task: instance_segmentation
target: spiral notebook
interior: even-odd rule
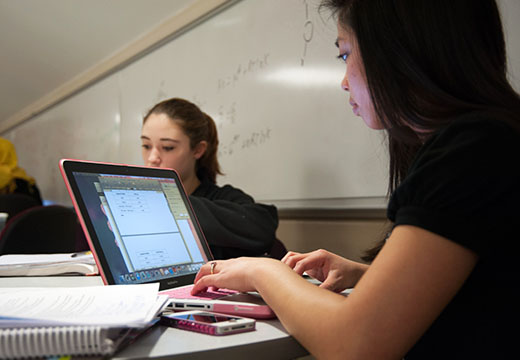
[[[104,356],[112,354],[131,338],[144,331],[141,329],[134,329],[124,328],[122,329],[104,328],[97,326],[62,326],[58,327],[24,328],[18,328],[0,329],[0,359],[10,359],[35,357],[97,355]]]
[[[29,288],[20,287],[10,288],[0,288],[0,359],[58,356],[65,355],[111,355],[157,323],[158,315],[166,305],[167,297],[158,295],[158,284],[104,287],[100,286],[83,287]]]

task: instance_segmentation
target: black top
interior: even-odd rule
[[[14,192],[14,193],[18,193],[27,195],[33,198],[41,205],[42,201],[40,193],[38,188],[36,184],[31,185],[30,183],[23,179],[17,178],[15,180],[16,184],[16,188]]]
[[[395,222],[395,226],[406,224],[422,228],[447,238],[477,253],[479,258],[475,268],[461,289],[406,357],[406,359],[451,359],[510,358],[512,354],[517,354],[516,338],[520,301],[518,286],[520,271],[518,266],[519,248],[518,222],[520,218],[520,133],[504,123],[484,114],[470,114],[459,119],[435,135],[422,147],[409,170],[408,175],[394,193],[389,203],[388,218]]]
[[[254,199],[241,190],[228,185],[220,187],[207,180],[203,180],[200,185],[190,196],[191,203],[215,259],[223,259],[244,256],[260,256],[269,251],[273,243],[278,223],[277,209],[273,206],[255,203]]]

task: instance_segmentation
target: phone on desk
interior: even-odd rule
[[[255,330],[255,320],[247,318],[222,314],[196,310],[194,311],[178,312],[161,316],[160,323],[164,325],[192,331],[199,332],[211,335],[225,335]]]

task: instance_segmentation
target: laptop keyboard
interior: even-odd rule
[[[187,286],[185,287],[177,288],[165,291],[161,291],[161,295],[167,295],[172,298],[183,299],[217,299],[228,295],[232,295],[237,293],[237,291],[224,289],[212,290],[208,289],[207,291],[199,293],[195,295],[191,295],[192,286]]]

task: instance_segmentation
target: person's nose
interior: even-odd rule
[[[160,153],[155,147],[153,148],[152,148],[148,156],[148,165],[150,166],[154,166],[158,167],[160,164],[161,162]]]
[[[343,79],[341,82],[341,88],[346,91],[349,91],[349,85],[347,73],[346,71]]]

